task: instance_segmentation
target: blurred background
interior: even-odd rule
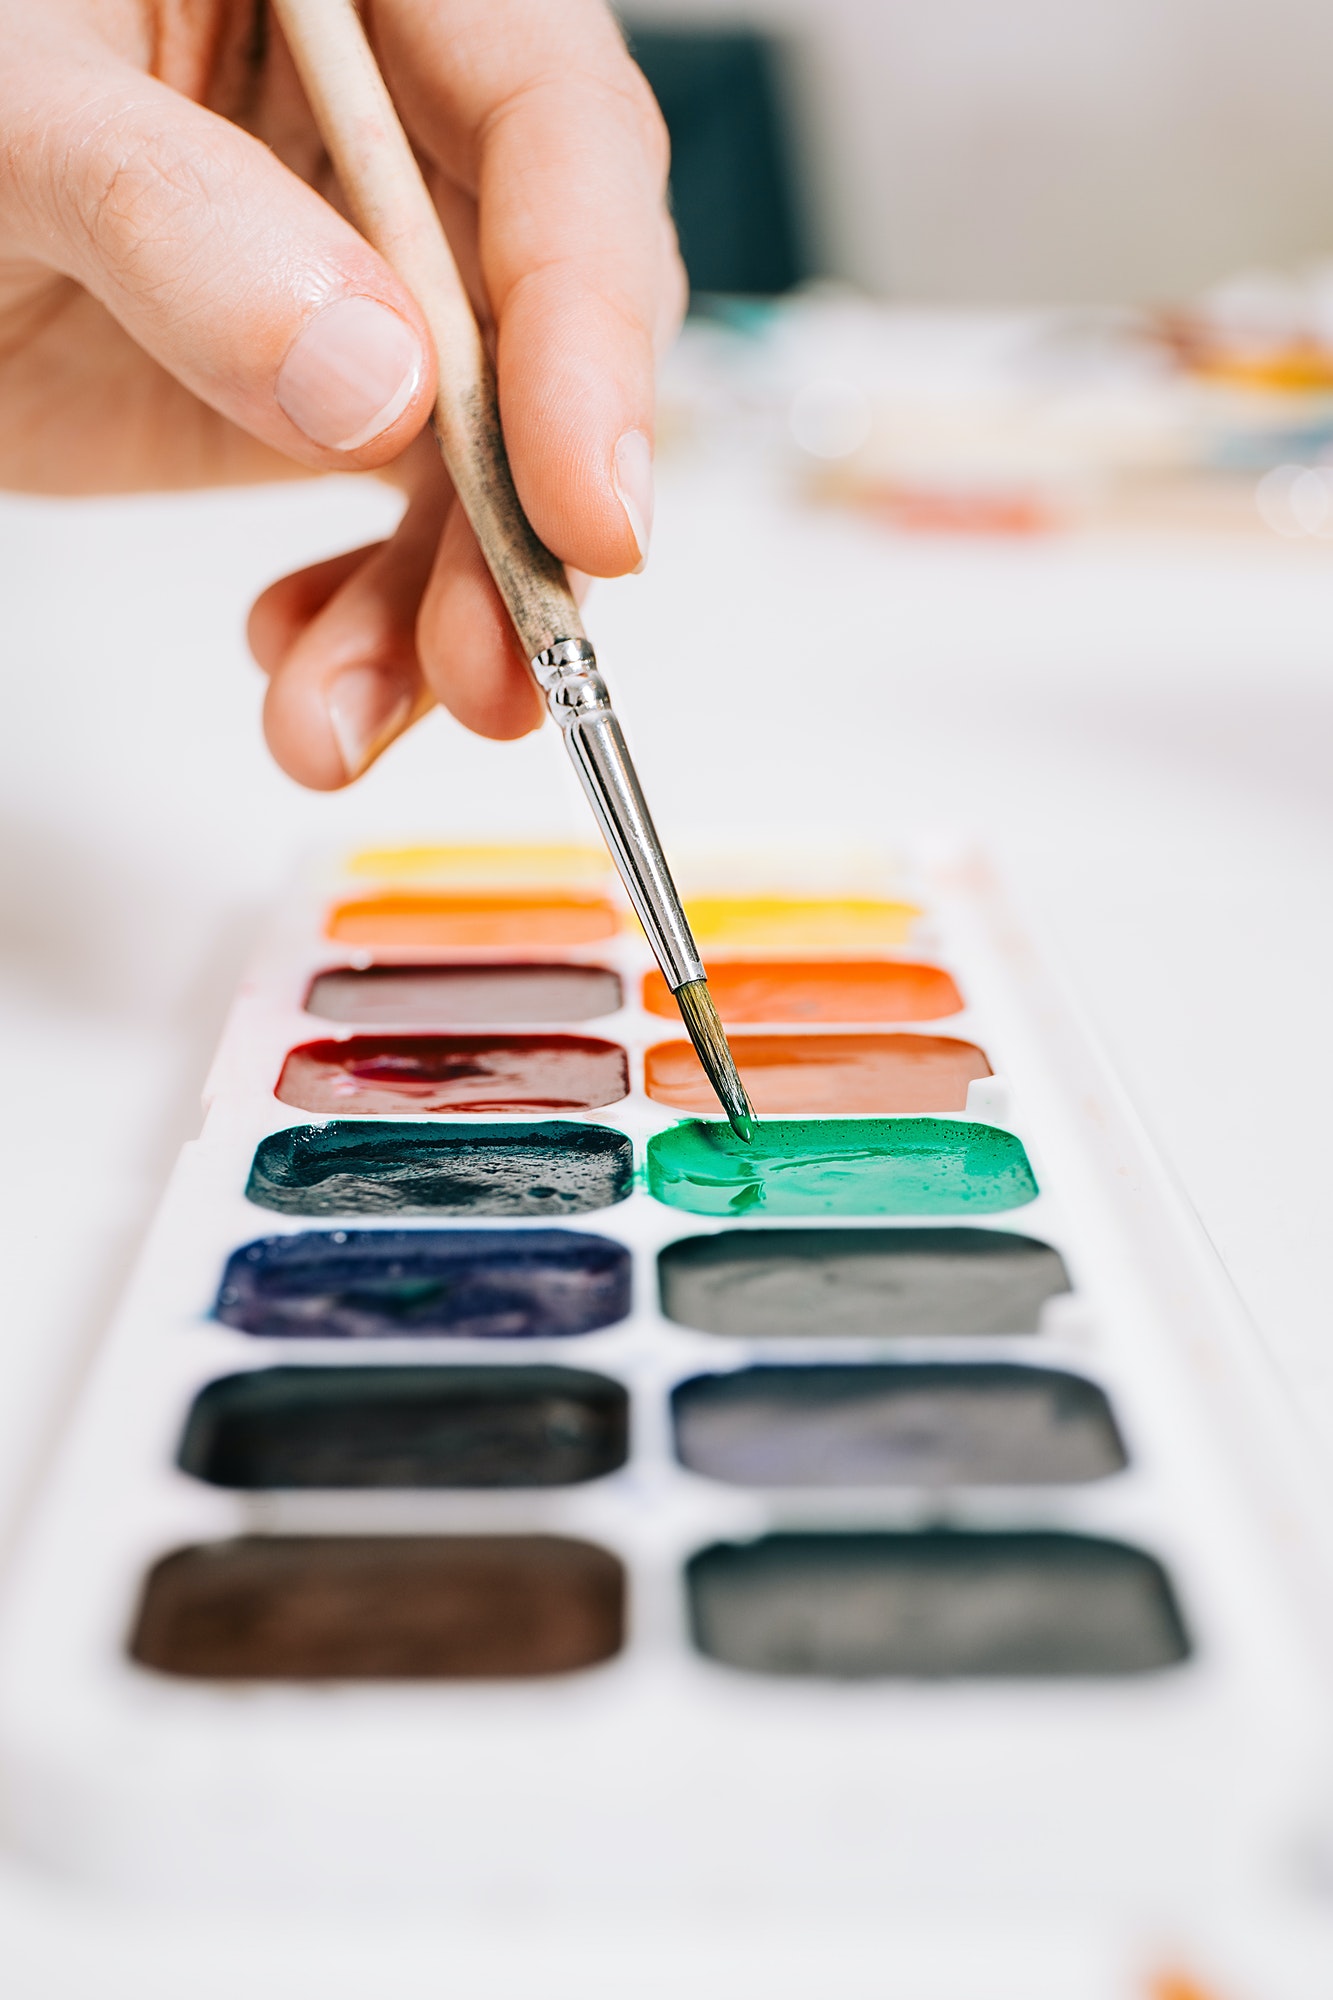
[[[801,241],[792,275],[822,274],[897,299],[962,303],[1096,302],[1177,298],[1254,264],[1281,265],[1323,255],[1333,244],[1333,123],[1329,116],[1333,13],[1318,0],[934,0],[928,7],[904,0],[662,0],[624,12],[633,43],[665,106],[673,133],[684,236],[695,239],[703,289],[781,289],[723,283],[708,222],[694,207],[699,165],[730,116],[739,154],[763,122],[753,105],[762,69],[789,144],[789,180]],[[754,164],[756,206],[763,167]]]

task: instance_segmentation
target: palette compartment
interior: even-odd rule
[[[1014,937],[1012,913],[970,870],[919,860],[894,902],[924,911],[873,943],[812,922],[811,963],[935,965],[964,1004],[942,1030],[988,1063],[955,1113],[786,1119],[823,1172],[915,1161],[918,1208],[829,1203],[739,1166],[717,1121],[679,1118],[643,1091],[643,1053],[664,1041],[663,1018],[641,1006],[647,952],[631,929],[577,943],[394,944],[339,960],[323,914],[391,887],[351,875],[294,896],[237,1005],[209,1080],[204,1131],[183,1153],[140,1268],[88,1383],[0,1602],[0,1763],[7,1828],[28,1854],[104,1886],[226,1895],[565,1896],[593,1909],[627,1896],[697,1910],[728,1897],[869,1909],[1002,1892],[1036,1913],[1068,1894],[1102,1907],[1239,1890],[1318,1817],[1317,1747],[1331,1740],[1318,1605],[1329,1594],[1329,1554],[1305,1499],[1305,1459],[1224,1285],[1072,1013]],[[511,1035],[586,1037],[628,1051],[628,1092],[616,1104],[560,1114],[309,1113],[274,1094],[289,1053],[313,1042]],[[595,1022],[347,1020],[345,1037],[305,1007],[322,976],[490,966],[597,966],[622,1004]],[[892,1019],[759,1025],[815,1040],[908,1032]],[[708,1208],[660,1200],[669,1172],[713,1179]],[[750,913],[733,957],[779,951]]]
[[[265,1237],[242,1246],[228,1257],[213,1310],[223,1325],[271,1339],[522,1339],[586,1334],[625,1318],[631,1309],[631,1258],[622,1244],[586,1232],[549,1229],[328,1229]]]
[[[616,1043],[584,1035],[512,1033],[503,1036],[467,1034],[401,1035],[351,1035],[299,1044],[285,1058],[275,1091],[279,1100],[302,1110],[327,1115],[391,1115],[436,1113],[525,1114],[594,1110],[613,1104],[629,1094],[629,1070],[627,1052]]]
[[[482,963],[332,965],[314,976],[305,996],[304,1011],[317,1018],[362,1027],[445,1030],[462,1026],[517,1027],[536,1021],[584,1024],[619,1011],[624,1003],[620,975],[603,966],[562,961]]]

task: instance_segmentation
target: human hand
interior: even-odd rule
[[[406,490],[408,506],[393,537],[289,576],[263,593],[250,618],[251,645],[270,678],[264,728],[276,761],[301,783],[325,790],[345,784],[436,700],[483,735],[512,738],[538,725],[543,709],[425,422],[434,399],[433,359],[421,314],[391,271],[339,213],[330,169],[277,25],[257,0],[0,0],[0,136],[0,485],[63,494],[241,483],[314,471],[379,470]],[[678,326],[685,286],[665,205],[666,141],[659,113],[602,0],[375,0],[366,24],[495,353],[503,427],[519,494],[537,532],[563,561],[590,575],[619,575],[640,566],[651,521],[654,356]]]

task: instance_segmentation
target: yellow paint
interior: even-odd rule
[[[384,882],[437,882],[539,886],[555,883],[601,882],[612,869],[606,849],[572,844],[529,845],[418,845],[366,848],[349,856],[346,865],[347,875]]]
[[[909,903],[866,898],[802,899],[774,896],[708,897],[687,901],[686,910],[697,941],[705,953],[709,947],[737,950],[837,952],[891,947],[905,943],[921,910]]]

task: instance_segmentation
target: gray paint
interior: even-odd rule
[[[1040,1241],[1000,1230],[897,1228],[726,1231],[673,1242],[658,1257],[663,1311],[670,1319],[703,1331],[732,1337],[884,1335],[950,1336],[1035,1332],[1043,1302],[1070,1287],[1060,1254]]]
[[[1184,1659],[1190,1649],[1168,1580],[1153,1556],[1126,1545],[1077,1535],[932,1531],[923,1533],[773,1535],[747,1545],[718,1544],[699,1553],[688,1566],[692,1634],[701,1652],[729,1666],[764,1674],[834,1678],[990,1676],[999,1677],[1121,1675],[1159,1669]]]
[[[617,1011],[623,999],[621,983],[615,972],[599,966],[558,964],[499,964],[344,967],[321,973],[313,982],[305,1004],[308,1012],[321,1018],[364,1025],[439,1027],[473,1024],[548,1023],[591,1019]]]
[[[697,1377],[677,1387],[672,1399],[677,1454],[686,1467],[718,1480],[757,1487],[848,1487],[910,1485],[1075,1483],[1103,1477],[1122,1468],[1126,1458],[1106,1398],[1094,1384],[1063,1372],[1009,1365],[909,1365],[751,1368],[730,1375]]]

